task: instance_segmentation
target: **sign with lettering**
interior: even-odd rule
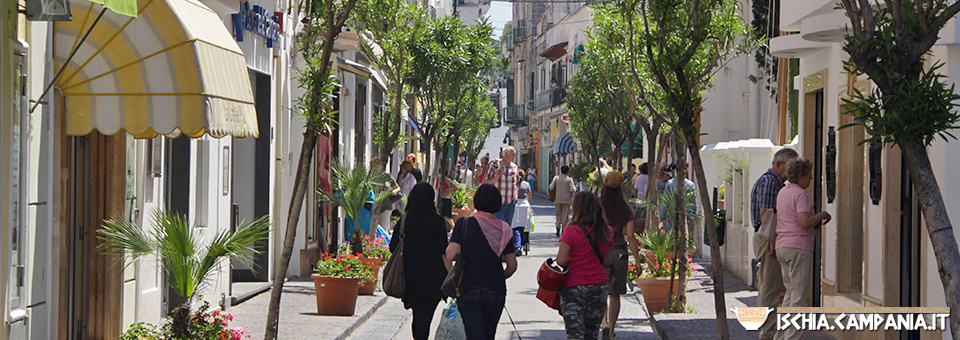
[[[233,14],[235,33],[237,41],[243,41],[244,35],[244,31],[248,31],[252,33],[263,37],[267,39],[267,47],[272,49],[274,41],[279,40],[282,29],[279,16],[270,14],[262,7],[255,4],[251,10],[249,3],[243,2],[241,4],[239,13]]]

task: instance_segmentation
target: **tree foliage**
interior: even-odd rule
[[[360,30],[361,46],[364,53],[375,67],[384,73],[385,80],[387,105],[385,110],[374,113],[373,136],[374,143],[379,149],[379,161],[385,165],[388,158],[397,144],[404,141],[401,130],[403,120],[402,111],[409,105],[403,101],[409,89],[407,84],[413,70],[413,56],[409,42],[417,39],[423,30],[427,19],[425,10],[421,7],[403,0],[364,0],[357,6],[355,25]]]
[[[846,68],[852,73],[866,73],[877,88],[868,94],[857,92],[853,101],[848,101],[856,124],[864,126],[872,142],[892,143],[899,147],[915,191],[934,253],[947,304],[950,308],[950,331],[953,339],[960,338],[960,253],[949,216],[926,148],[938,137],[947,140],[954,137],[949,131],[955,128],[960,117],[954,112],[958,98],[953,86],[947,87],[944,77],[938,74],[941,64],[935,63],[929,68],[924,67],[925,59],[946,23],[960,13],[960,2],[941,0],[885,0],[877,9],[868,1],[841,0],[841,5],[850,21],[844,47],[850,58]]]
[[[470,96],[470,91],[477,91],[480,73],[492,65],[495,53],[491,39],[493,28],[485,19],[473,26],[467,27],[456,17],[446,17],[429,20],[423,33],[409,43],[414,57],[413,68],[409,80],[414,92],[423,103],[422,114],[423,123],[421,127],[423,143],[433,144],[440,154],[439,160],[445,159],[448,145],[437,143],[437,136],[450,134],[450,123],[463,118],[465,103]],[[440,161],[440,166],[444,167],[444,162]],[[431,168],[429,173],[435,172]]]

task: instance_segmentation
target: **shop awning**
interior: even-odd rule
[[[643,132],[641,127],[636,123],[631,124],[631,130],[637,132],[637,136],[634,140],[633,158],[643,157]],[[630,151],[630,145],[629,141],[625,141],[621,146],[622,157],[627,157]]]
[[[562,57],[566,54],[566,47],[568,44],[568,42],[563,42],[552,45],[548,48],[539,54],[542,57],[544,57],[552,61],[554,61]]]
[[[77,51],[56,82],[66,99],[66,126],[68,135],[85,135],[95,130],[108,135],[123,131],[145,139],[160,134],[171,136],[182,134],[197,138],[207,132],[210,136],[258,137],[257,119],[247,66],[241,51],[218,14],[196,0],[138,0],[139,11],[136,19],[106,10],[99,22],[95,21],[102,9],[101,5],[84,0],[71,0],[72,21],[55,23],[54,61],[58,70],[68,59],[75,46]],[[91,26],[90,33],[84,43],[80,42]]]
[[[564,156],[575,151],[575,144],[573,136],[568,132],[567,132],[556,140],[553,145],[552,153],[556,155]]]
[[[410,115],[407,116],[408,120],[408,121],[411,126],[418,135],[422,135],[422,134],[418,126],[417,119]]]
[[[373,80],[373,83],[383,91],[386,93],[385,84],[378,72],[368,66],[337,56],[337,68]]]

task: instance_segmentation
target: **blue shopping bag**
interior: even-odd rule
[[[456,299],[453,299],[446,308],[442,311],[441,319],[436,332],[435,339],[438,340],[465,340],[466,338],[462,317],[457,308]]]

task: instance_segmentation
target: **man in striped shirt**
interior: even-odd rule
[[[482,183],[496,186],[500,192],[502,198],[501,209],[494,215],[504,221],[509,225],[512,223],[518,193],[519,175],[519,167],[513,162],[517,153],[514,148],[510,146],[506,146],[501,152],[502,161],[493,160],[489,164],[488,174]]]
[[[769,210],[775,208],[777,195],[784,186],[785,170],[785,164],[791,159],[798,157],[797,151],[785,147],[776,153],[772,162],[772,167],[765,172],[755,183],[751,192],[751,205],[752,225],[755,231],[758,231],[761,225],[763,215]],[[781,287],[783,283],[780,264],[773,252],[769,251],[772,247],[766,244],[758,237],[759,233],[754,233],[755,252],[760,262],[759,266],[757,286],[758,290],[758,306],[763,307],[775,308],[780,306],[781,300]],[[772,339],[776,333],[776,325],[775,318],[769,318],[760,328],[759,339]]]

